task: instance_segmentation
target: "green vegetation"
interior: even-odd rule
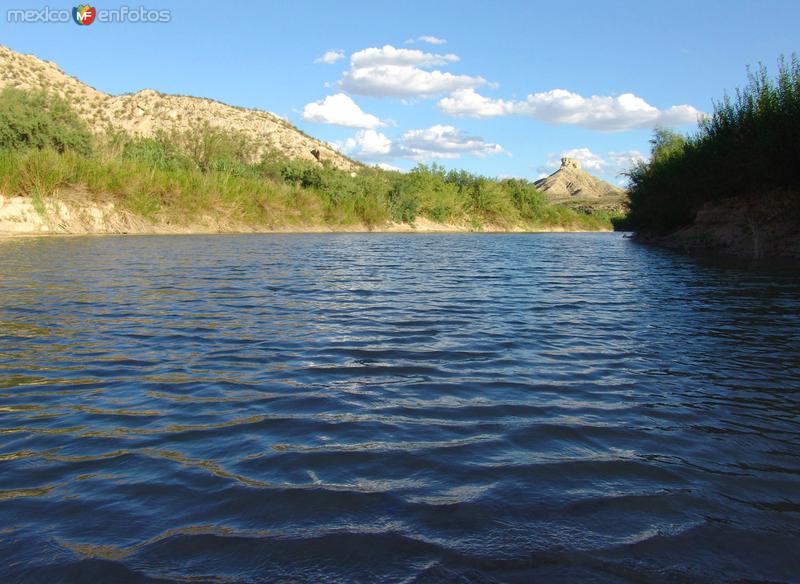
[[[794,55],[790,62],[780,59],[777,79],[771,80],[762,65],[756,73],[749,73],[749,84],[743,89],[737,90],[735,98],[725,96],[721,102],[715,104],[713,115],[701,121],[698,133],[687,138],[660,128],[652,139],[652,159],[630,170],[630,221],[635,228],[643,231],[666,232],[691,222],[697,210],[706,202],[743,195],[764,199],[788,192],[800,202],[800,78],[800,64]]]
[[[0,93],[0,149],[51,148],[61,153],[70,150],[85,154],[90,151],[91,136],[86,126],[63,99],[41,92],[28,92],[11,88],[5,88]]]
[[[43,208],[42,200],[64,190],[100,202],[110,201],[137,216],[165,224],[186,225],[201,223],[210,218],[220,227],[250,226],[264,228],[362,225],[375,228],[392,221],[412,223],[421,217],[434,221],[474,227],[539,229],[553,227],[569,229],[610,229],[614,217],[607,213],[582,212],[550,204],[531,182],[518,179],[496,180],[459,171],[447,171],[438,165],[419,165],[407,174],[364,167],[354,174],[312,161],[291,160],[276,152],[259,153],[259,147],[242,136],[206,126],[185,132],[160,132],[148,138],[109,133],[92,138],[62,100],[18,90],[5,90],[1,97],[14,107],[3,108],[0,127],[0,193],[29,195]]]

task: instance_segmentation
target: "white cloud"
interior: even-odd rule
[[[383,133],[373,130],[361,130],[353,137],[342,142],[332,143],[333,147],[342,152],[366,160],[378,160],[407,159],[418,161],[424,161],[436,159],[457,159],[464,155],[483,157],[505,152],[499,144],[488,143],[480,137],[468,135],[451,126],[436,125],[429,128],[407,131],[394,141],[386,137]]]
[[[343,76],[338,84],[346,91],[353,94],[380,97],[429,97],[462,89],[479,87],[488,83],[484,78],[465,75],[458,75],[438,70],[427,70],[433,67],[459,61],[458,56],[452,53],[444,54],[427,53],[416,49],[398,49],[388,44],[380,48],[373,47],[361,50],[351,55],[350,68]]]
[[[484,118],[508,115],[525,115],[550,124],[570,124],[601,131],[619,131],[641,128],[653,127],[657,125],[672,126],[695,123],[701,113],[692,106],[684,105],[674,106],[662,111],[632,93],[625,93],[616,97],[606,96],[592,96],[587,98],[563,89],[557,89],[528,95],[525,100],[518,101],[486,98],[470,88],[463,88],[438,101],[439,110],[449,115]]]
[[[608,158],[609,162],[613,168],[619,169],[620,172],[628,170],[636,164],[646,161],[647,157],[638,150],[628,150],[630,151],[618,152],[608,152]]]
[[[343,126],[347,127],[371,129],[385,125],[378,117],[365,112],[348,96],[342,93],[338,93],[327,97],[323,100],[307,104],[303,109],[302,117],[305,121]]]
[[[406,40],[406,44],[412,44],[416,42],[421,42],[430,44],[435,45],[442,45],[447,43],[447,40],[437,37],[428,35],[424,35],[416,38],[413,38]]]
[[[706,116],[705,114],[688,105],[678,105],[670,107],[666,110],[662,111],[658,123],[660,126],[670,127],[686,125],[690,123],[696,123],[700,117]]]
[[[537,168],[538,178],[543,178],[560,168],[560,158],[567,157],[580,161],[582,169],[593,174],[609,177],[618,177],[622,173],[628,170],[639,161],[643,161],[647,158],[638,150],[631,150],[619,152],[612,151],[603,156],[596,154],[586,147],[562,150],[560,154],[549,153],[545,164]]]
[[[333,143],[332,146],[336,149],[347,154],[351,154],[368,159],[372,159],[389,156],[392,150],[392,141],[379,131],[368,129],[358,131],[353,138],[349,138],[343,143]]]
[[[390,45],[385,45],[380,48],[375,47],[367,48],[352,54],[350,61],[353,68],[373,67],[383,65],[413,66],[430,67],[459,61],[459,57],[453,53],[442,54],[427,53],[417,49],[410,49],[396,48]]]
[[[503,153],[503,148],[498,144],[487,143],[480,137],[467,135],[452,126],[442,125],[435,125],[426,129],[408,131],[401,136],[399,143],[405,157],[417,160],[442,159],[455,159],[465,154],[483,157],[492,154]]]
[[[594,153],[588,148],[577,148],[575,149],[567,150],[562,152],[562,156],[578,160],[584,170],[598,172],[604,171],[608,164],[605,160],[598,155]]]
[[[352,69],[346,73],[340,83],[341,87],[354,94],[381,97],[407,97],[412,96],[429,97],[463,88],[477,87],[486,83],[483,78],[464,75],[454,75],[448,72],[434,71],[425,71],[416,67],[402,66],[382,66],[368,68]]]
[[[462,89],[454,92],[449,96],[441,99],[437,104],[439,109],[446,114],[459,117],[466,117],[485,118],[514,114],[514,102],[499,99],[493,100],[479,94],[472,89]]]
[[[314,63],[319,64],[333,64],[339,60],[344,58],[344,50],[328,50],[321,56],[314,60]]]

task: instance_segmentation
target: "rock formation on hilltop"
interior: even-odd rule
[[[624,191],[615,186],[592,175],[581,169],[579,160],[563,157],[561,161],[561,167],[551,175],[535,182],[535,186],[552,200],[556,201],[590,199],[610,199],[621,200],[624,196]]]
[[[266,111],[234,107],[206,98],[163,94],[148,88],[137,93],[114,96],[99,91],[65,73],[53,63],[42,60],[32,55],[20,54],[0,44],[0,88],[11,87],[52,92],[67,100],[79,116],[83,118],[96,133],[111,129],[137,135],[152,136],[157,130],[182,131],[206,125],[242,134],[248,138],[256,148],[257,156],[274,149],[291,158],[297,158],[321,163],[328,161],[335,167],[346,170],[355,170],[359,165],[336,151],[326,144],[308,136],[277,115]]]

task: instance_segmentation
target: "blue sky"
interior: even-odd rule
[[[612,180],[638,155],[646,155],[653,126],[659,124],[690,132],[698,112],[710,112],[713,100],[745,83],[747,66],[764,62],[773,72],[778,55],[799,51],[800,2],[796,0],[660,2],[607,1],[585,2],[438,1],[302,2],[171,2],[156,0],[93,4],[98,10],[125,6],[171,10],[171,21],[157,24],[8,23],[6,8],[72,8],[72,4],[8,1],[0,14],[0,44],[56,62],[64,71],[103,91],[115,94],[151,88],[165,92],[209,97],[234,105],[266,109],[285,117],[309,134],[335,144],[355,158],[408,170],[421,160],[493,176],[517,176],[532,179],[551,171],[565,152],[578,157],[591,172]]]

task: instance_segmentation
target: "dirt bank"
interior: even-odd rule
[[[349,225],[251,225],[217,221],[214,217],[204,216],[195,222],[184,224],[174,224],[148,220],[116,206],[112,203],[97,203],[79,196],[63,195],[41,199],[30,197],[0,195],[0,236],[119,234],[198,234],[221,233],[305,233],[328,232],[416,232],[423,233],[446,232],[528,232],[532,231],[551,232],[563,232],[576,230],[560,227],[546,227],[531,229],[520,227],[481,226],[443,223],[437,223],[420,216],[414,223],[388,223],[383,225],[369,226],[361,224]]]
[[[634,239],[639,242],[657,245],[693,254],[704,254],[756,259],[767,258],[800,258],[800,196],[795,192],[782,191],[765,194],[743,196],[708,202],[697,212],[694,222],[690,225],[667,235],[659,235],[644,233],[637,234]]]

